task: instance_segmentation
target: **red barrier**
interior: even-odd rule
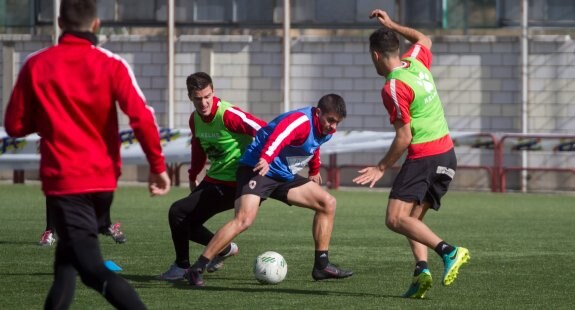
[[[554,139],[564,139],[575,140],[575,135],[549,134],[519,134],[521,133],[513,134],[504,134],[497,142],[494,150],[496,175],[499,181],[498,192],[505,192],[506,188],[506,180],[505,176],[508,171],[526,171],[549,172],[568,172],[575,173],[575,170],[570,168],[540,167],[504,167],[503,162],[503,149],[505,140],[512,138],[537,139],[541,140]],[[524,151],[532,151],[527,149]],[[520,152],[522,149],[518,149]]]

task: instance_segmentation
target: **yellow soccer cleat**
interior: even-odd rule
[[[406,298],[413,298],[422,299],[430,288],[432,287],[432,277],[430,272],[428,269],[424,269],[419,275],[413,277],[413,281],[408,289],[402,296]]]
[[[444,266],[443,285],[447,286],[451,284],[457,277],[459,269],[463,264],[467,263],[470,258],[469,251],[468,249],[461,247],[456,247],[452,252],[443,256]]]

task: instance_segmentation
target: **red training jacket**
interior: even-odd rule
[[[40,174],[45,195],[64,195],[116,190],[117,180],[121,173],[120,143],[116,103],[129,118],[130,124],[148,160],[152,173],[160,173],[166,170],[157,127],[151,107],[147,106],[144,97],[128,64],[119,56],[107,50],[95,46],[96,37],[88,33],[63,33],[57,45],[39,51],[29,56],[21,69],[5,113],[5,129],[10,136],[19,137],[36,132],[40,135]]]

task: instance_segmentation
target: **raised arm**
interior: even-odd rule
[[[386,27],[400,35],[404,37],[413,44],[419,44],[424,46],[430,50],[433,42],[427,36],[420,32],[412,28],[405,26],[399,24],[394,21],[388,16],[387,12],[380,9],[375,9],[370,13],[370,18],[377,18],[380,24]]]

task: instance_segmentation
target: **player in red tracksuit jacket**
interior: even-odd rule
[[[153,195],[162,195],[169,191],[170,186],[157,128],[152,110],[148,106],[129,66],[117,55],[96,46],[97,42],[96,32],[100,23],[97,17],[96,0],[61,0],[59,24],[64,31],[57,45],[34,53],[25,62],[20,72],[7,107],[5,118],[6,131],[10,136],[19,137],[36,132],[41,136],[40,149],[40,176],[47,206],[51,209],[59,241],[57,245],[54,266],[54,281],[45,302],[45,309],[68,309],[72,303],[77,273],[85,284],[103,295],[114,307],[124,309],[146,309],[135,291],[126,281],[105,267],[99,247],[97,218],[110,207],[120,174],[120,143],[116,102],[127,116],[150,165],[149,191]]]

